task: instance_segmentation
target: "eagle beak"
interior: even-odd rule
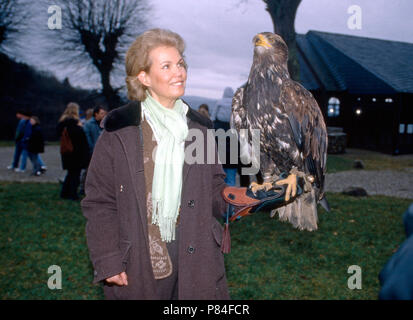
[[[269,48],[273,47],[271,45],[262,34],[258,34],[255,39],[255,46],[261,46]]]

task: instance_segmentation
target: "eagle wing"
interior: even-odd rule
[[[250,163],[252,160],[252,147],[248,140],[248,125],[245,108],[243,102],[244,93],[246,84],[238,88],[234,95],[232,102],[232,111],[230,120],[230,124],[231,128],[236,130],[239,138],[240,146],[240,157],[243,161],[243,163]]]
[[[234,95],[232,102],[232,110],[230,122],[230,126],[234,129],[239,133],[242,128],[247,128],[246,123],[245,109],[243,105],[243,96],[245,85],[237,89],[237,90]]]
[[[323,198],[323,193],[324,179],[326,171],[327,148],[328,142],[327,132],[323,116],[317,103],[312,94],[298,83],[294,81],[285,82],[281,91],[281,100],[289,119],[294,139],[302,155],[305,162],[306,170],[315,177],[315,181],[320,191],[318,199]]]

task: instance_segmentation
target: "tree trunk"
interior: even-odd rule
[[[111,85],[110,80],[110,71],[106,69],[100,70],[99,70],[101,75],[102,93],[105,98],[107,103],[110,110],[119,107],[120,101],[120,99],[118,95]]]
[[[6,28],[4,26],[0,26],[0,45],[6,38]]]
[[[267,5],[266,9],[269,13],[272,19],[274,27],[274,32],[282,37],[286,43],[289,49],[289,55],[288,66],[291,78],[298,81],[299,79],[299,69],[298,56],[296,44],[295,21],[296,13],[301,0],[263,0]]]

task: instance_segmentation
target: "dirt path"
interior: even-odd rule
[[[59,150],[59,146],[55,145],[49,145],[45,147],[45,153],[41,154],[41,157],[48,169],[47,169],[46,173],[40,176],[31,176],[32,169],[32,165],[29,159],[27,161],[26,172],[22,173],[17,173],[11,170],[6,169],[12,162],[14,151],[14,147],[0,147],[0,181],[8,181],[31,182],[52,182],[57,183],[59,178],[64,178],[65,174],[65,170],[62,170]]]
[[[374,171],[360,170],[345,171],[329,174],[327,174],[326,181],[326,185],[325,190],[333,192],[341,192],[348,187],[361,187],[365,189],[369,195],[383,195],[404,198],[413,199],[413,168],[406,168],[404,169],[395,171],[391,170]]]

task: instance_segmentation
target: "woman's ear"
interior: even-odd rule
[[[148,76],[146,72],[145,71],[141,71],[138,75],[138,79],[144,86],[149,87],[150,87],[150,81]]]

